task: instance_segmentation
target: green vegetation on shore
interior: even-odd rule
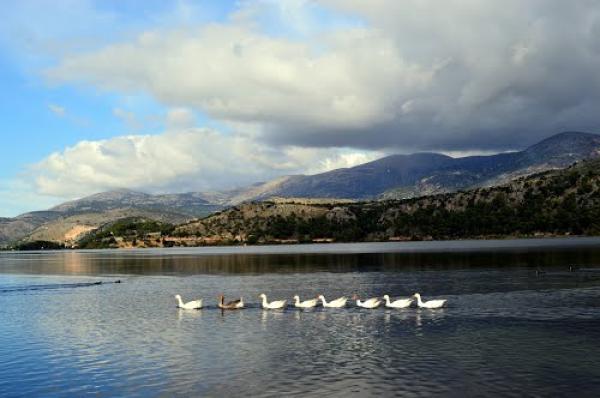
[[[162,236],[168,235],[173,231],[174,226],[170,224],[142,218],[125,218],[106,225],[88,234],[79,241],[77,247],[85,249],[91,249],[114,248],[125,246],[137,247],[138,246],[143,247],[162,246]]]

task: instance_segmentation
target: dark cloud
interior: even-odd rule
[[[166,104],[195,108],[242,131],[251,128],[257,140],[272,145],[293,145],[313,147],[348,147],[384,150],[501,150],[522,148],[552,134],[567,130],[600,131],[600,1],[523,0],[448,0],[443,2],[431,0],[321,0],[320,4],[338,13],[349,13],[363,20],[363,27],[342,27],[334,31],[295,40],[271,36],[254,27],[234,22],[174,33],[146,32],[135,41],[114,44],[101,50],[66,57],[48,76],[57,81],[82,81],[109,90],[147,92]]]

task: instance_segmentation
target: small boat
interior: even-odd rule
[[[347,301],[347,297],[341,297],[337,299],[327,302],[324,296],[319,294],[318,299],[322,301],[322,303],[323,307],[328,308],[341,308],[345,306]]]
[[[362,308],[371,309],[377,308],[381,304],[381,300],[378,299],[380,298],[372,298],[362,301],[360,300],[358,296],[354,295],[353,298],[356,302],[357,306]]]
[[[224,296],[220,294],[219,299],[218,307],[222,309],[235,310],[244,308],[244,303],[243,298],[240,297],[240,299],[227,302],[226,304],[224,301]]]
[[[295,307],[300,308],[312,308],[316,306],[318,302],[318,299],[313,299],[302,301],[300,301],[300,299],[298,295],[294,295],[295,304],[294,302]]]
[[[390,302],[390,298],[387,294],[383,296],[383,297],[385,301],[385,307],[392,308],[405,308],[409,307],[412,303],[413,300],[409,298],[410,299],[399,299],[392,302]]]
[[[415,293],[414,296],[417,300],[418,307],[422,308],[435,309],[443,307],[447,300],[432,300],[424,302],[421,299],[421,297],[419,293]]]
[[[264,293],[259,295],[259,296],[262,300],[262,307],[265,309],[280,309],[285,308],[286,304],[286,300],[281,300],[269,302],[268,303],[266,295]]]
[[[203,305],[202,303],[202,299],[192,301],[185,303],[182,301],[182,297],[178,294],[174,296],[176,297],[175,298],[178,302],[178,303],[177,307],[183,309],[201,309]]]

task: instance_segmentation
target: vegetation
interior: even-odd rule
[[[48,241],[32,241],[28,242],[22,242],[18,244],[11,248],[15,250],[58,250],[65,249],[64,245],[60,243]]]
[[[358,241],[447,239],[479,238],[516,236],[600,235],[600,160],[591,160],[560,170],[547,172],[516,180],[506,185],[490,188],[481,188],[463,192],[436,195],[405,200],[336,204],[282,204],[266,202],[242,205],[193,223],[180,226],[174,232],[180,236],[215,237],[235,242],[258,243],[286,242],[290,241],[305,242],[326,239],[343,242]]]
[[[78,242],[78,247],[86,249],[115,248],[127,245],[134,247],[139,246],[145,247],[150,246],[162,246],[162,237],[170,234],[173,230],[174,226],[170,224],[143,218],[126,218],[106,225],[88,234]]]

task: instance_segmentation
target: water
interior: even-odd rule
[[[600,396],[600,273],[588,269],[600,266],[600,239],[484,242],[484,249],[476,242],[301,246],[133,251],[0,253],[0,396],[79,396],[92,393],[104,396],[457,396]],[[266,292],[270,299],[291,298],[295,293],[307,298],[323,293],[330,298],[348,294],[407,296],[415,292],[448,299],[448,307],[441,310],[332,309],[264,311],[258,307],[258,293]],[[243,295],[250,308],[235,312],[223,312],[216,308],[216,297],[220,292],[230,299]],[[204,297],[205,310],[178,311],[173,296],[178,292],[186,299]],[[589,270],[570,273],[569,265]]]

